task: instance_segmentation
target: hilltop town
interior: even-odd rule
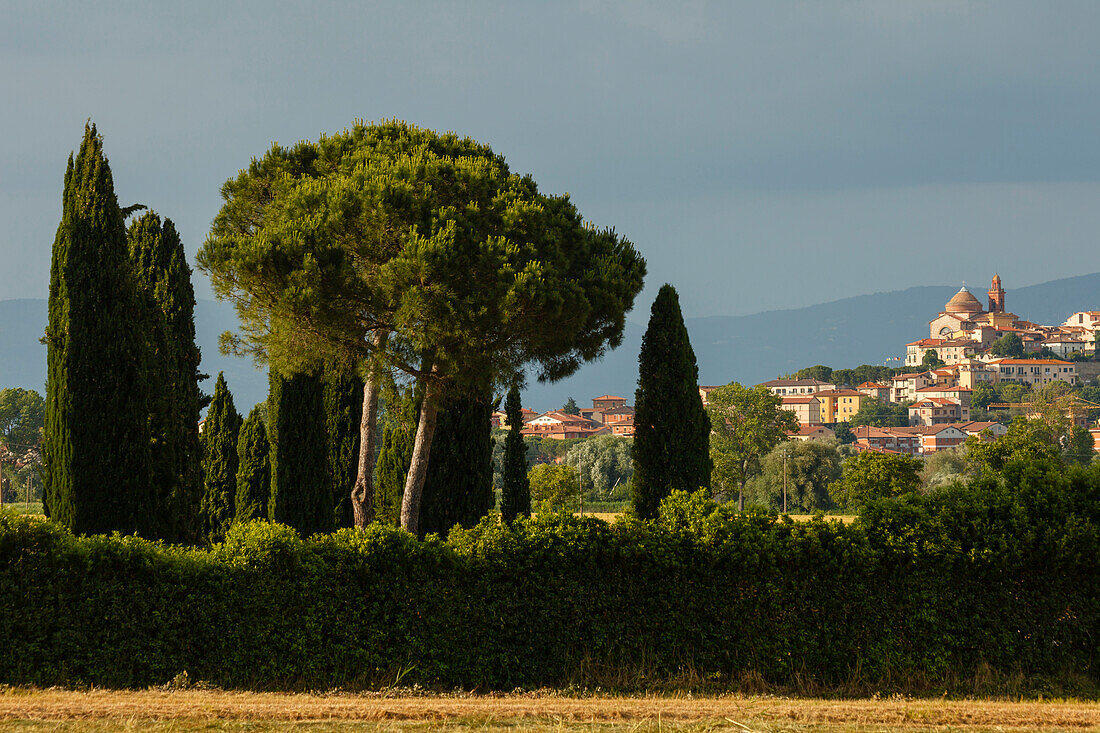
[[[1077,311],[1059,325],[1039,325],[1006,310],[1006,293],[999,275],[993,276],[985,307],[964,285],[929,322],[929,336],[906,344],[905,368],[887,379],[848,384],[811,377],[773,379],[762,384],[798,419],[799,430],[789,434],[795,440],[835,439],[874,400],[905,415],[907,425],[891,426],[858,425],[849,429],[856,450],[924,455],[959,446],[970,436],[998,437],[1007,431],[1006,421],[971,419],[974,389],[1008,383],[1033,388],[1059,382],[1076,386],[1098,377],[1100,363],[1093,360],[1100,323],[1100,310]],[[524,436],[562,440],[609,435],[634,436],[634,410],[622,396],[604,395],[592,399],[592,407],[552,410],[541,414],[529,409],[523,410]],[[1069,417],[1075,424],[1088,425],[1088,415],[1100,406],[1079,399]],[[508,427],[503,411],[493,413],[494,428]],[[716,386],[699,386],[702,402]],[[1100,447],[1100,427],[1089,428]]]

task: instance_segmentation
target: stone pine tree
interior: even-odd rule
[[[502,474],[501,514],[504,521],[509,522],[519,516],[528,516],[531,511],[530,489],[525,445],[522,434],[522,411],[519,388],[513,386],[506,397],[505,409],[509,430],[504,443]]]
[[[289,525],[305,535],[331,531],[334,527],[334,506],[328,460],[322,378],[318,375],[300,373],[286,377],[273,370],[270,375],[268,405],[268,439],[271,445],[271,474],[270,517],[274,521]]]
[[[270,448],[262,414],[263,410],[262,405],[256,405],[242,424],[237,445],[238,467],[236,478],[235,513],[236,522],[268,518],[270,491],[270,467],[269,456]]]
[[[199,383],[200,350],[195,343],[194,307],[195,298],[182,243],[172,221],[149,211],[131,224],[128,231],[129,249],[139,295],[146,307],[146,325],[143,329],[149,355],[146,372],[149,383],[157,388],[150,391],[150,421],[153,489],[157,500],[155,536],[175,542],[195,542],[203,532],[199,520],[202,489],[201,450],[197,428],[201,406]]]
[[[612,232],[587,225],[568,197],[540,193],[531,176],[514,173],[488,145],[398,122],[356,126],[289,149],[276,146],[221,188],[225,201],[197,261],[211,276],[216,294],[235,300],[242,328],[233,344],[294,372],[335,351],[361,363],[399,370],[424,384],[417,436],[402,501],[402,526],[416,533],[438,410],[448,395],[486,393],[526,369],[551,382],[567,376],[621,343],[626,314],[642,286],[646,264],[630,243]],[[376,369],[368,367],[355,498],[357,525],[370,519],[373,424],[377,403]]]
[[[453,397],[446,400],[439,414],[421,503],[418,530],[420,534],[437,533],[444,537],[455,524],[468,527],[475,524],[492,509],[494,498],[492,480],[491,397],[485,395],[481,397]]]
[[[115,195],[112,175],[95,125],[87,127],[76,159],[70,155],[65,175],[61,218],[52,252],[48,324],[45,334],[48,370],[45,427],[43,442],[45,510],[51,517],[78,533],[137,532],[149,535],[154,515],[154,498],[151,491],[145,344],[139,332],[141,310],[129,261],[124,220]]]
[[[639,376],[635,402],[635,435],[633,447],[633,505],[640,518],[649,519],[655,517],[661,500],[674,490],[696,491],[710,486],[711,460],[709,456],[710,423],[698,390],[698,372],[696,360],[682,316],[676,290],[666,283],[660,290],[653,304],[647,330],[643,337],[639,360]]]
[[[415,390],[410,387],[399,395],[394,390],[387,396],[386,409],[374,484],[375,496],[374,500],[375,520],[385,524],[399,525],[402,494],[411,460],[416,431],[416,423],[419,412],[419,400]]]
[[[362,397],[364,385],[363,380],[350,369],[343,369],[333,364],[325,367],[323,378],[323,399],[331,493],[334,510],[334,527],[339,528],[353,526],[353,511],[350,492],[356,480],[359,456],[360,432],[363,403]]]
[[[219,372],[203,428],[202,439],[204,452],[202,466],[204,477],[203,492],[201,502],[201,513],[206,539],[211,543],[221,541],[233,520],[236,504],[236,493],[238,466],[238,447],[241,418],[234,405],[233,399],[222,373]]]

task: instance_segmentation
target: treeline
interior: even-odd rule
[[[894,368],[875,365],[861,365],[854,368],[836,369],[823,365],[817,365],[801,369],[784,377],[792,379],[815,379],[840,386],[854,387],[865,382],[888,383],[895,376],[913,371],[912,368],[904,367]]]
[[[823,521],[796,523],[713,503],[702,494],[676,493],[664,501],[654,522],[627,518],[611,525],[592,519],[548,517],[502,524],[489,519],[444,541],[418,542],[409,534],[380,525],[307,539],[280,524],[252,523],[232,527],[225,543],[210,551],[165,548],[133,537],[75,537],[49,522],[0,514],[0,678],[13,684],[161,685],[186,669],[191,677],[226,687],[293,689],[369,686],[395,680],[443,688],[507,689],[565,684],[644,689],[662,685],[735,687],[744,680],[811,689],[953,691],[980,677],[1068,692],[1097,682],[1096,630],[1100,618],[1100,466],[1053,471],[1016,458],[999,473],[932,493],[870,503],[853,525]]]
[[[35,415],[43,416],[44,513],[79,535],[119,532],[181,544],[207,544],[221,541],[232,524],[257,518],[280,522],[307,534],[353,526],[352,488],[362,463],[373,479],[375,451],[360,452],[364,391],[363,362],[330,355],[311,368],[283,369],[271,366],[269,398],[242,419],[221,373],[210,396],[200,393],[200,352],[195,343],[194,294],[182,243],[171,220],[148,211],[126,226],[125,221],[145,206],[120,207],[98,130],[89,124],[77,154],[70,157],[65,177],[62,218],[54,244],[46,341],[49,370],[46,399],[36,413],[24,395],[3,393],[4,442],[38,440]],[[416,509],[421,533],[447,531],[454,523],[474,524],[493,507],[489,394],[452,394],[438,399],[424,494]],[[397,523],[424,395],[423,387],[400,395],[393,389],[381,430],[380,483],[365,504],[379,507],[378,521]],[[209,404],[201,435],[199,412]]]

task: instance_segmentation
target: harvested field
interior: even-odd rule
[[[1100,730],[1100,703],[1024,701],[906,699],[834,700],[736,696],[694,699],[687,697],[569,697],[540,693],[526,695],[389,697],[378,693],[356,694],[336,693],[315,695],[187,690],[177,691],[81,691],[0,689],[0,728],[6,731],[107,730],[423,730],[476,728],[480,730],[707,731],[739,731],[1028,730],[1073,731]]]

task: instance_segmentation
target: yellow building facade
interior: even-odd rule
[[[820,403],[820,419],[822,423],[827,424],[849,421],[860,408],[865,400],[876,399],[866,394],[852,390],[833,390],[816,393],[813,397]]]

